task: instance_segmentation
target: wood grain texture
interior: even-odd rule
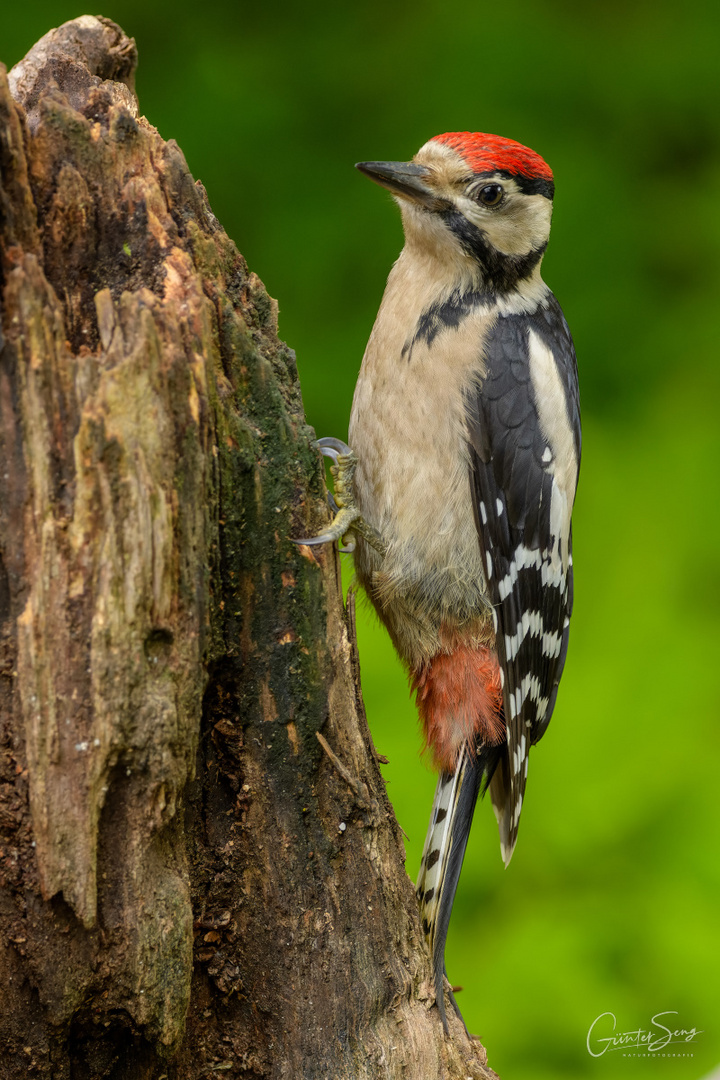
[[[86,16],[49,33],[0,85],[0,964],[0,1076],[78,1078],[320,1077],[489,1077],[484,1052],[455,1021],[452,1040],[445,1040],[433,1002],[429,966],[397,825],[386,796],[362,707],[353,625],[343,606],[336,554],[296,547],[288,538],[314,532],[326,518],[322,467],[305,422],[293,351],[277,339],[277,308],[215,218],[179,151],[139,115],[133,88],[135,44],[109,20]]]

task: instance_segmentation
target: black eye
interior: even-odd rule
[[[501,202],[504,195],[504,188],[499,184],[494,183],[483,186],[476,195],[477,200],[486,207],[495,207]]]

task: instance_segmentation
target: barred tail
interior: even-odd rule
[[[443,977],[445,973],[444,952],[451,914],[478,795],[484,795],[505,746],[480,747],[475,755],[466,746],[462,750],[454,773],[442,772],[439,776],[416,889],[419,902],[422,925],[432,953],[436,998],[444,1029],[448,1031],[444,998]],[[460,1016],[455,999],[450,991],[450,1000]]]

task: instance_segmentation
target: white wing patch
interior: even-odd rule
[[[528,331],[529,360],[530,374],[535,396],[539,422],[550,452],[550,460],[546,462],[545,451],[542,456],[547,471],[553,478],[550,512],[550,530],[560,549],[557,553],[565,568],[568,564],[571,513],[576,490],[579,464],[575,446],[575,437],[568,413],[566,395],[553,353],[532,328]],[[549,583],[556,584],[557,572],[553,566],[553,573],[547,576]]]

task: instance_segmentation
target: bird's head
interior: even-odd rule
[[[360,171],[392,192],[401,207],[407,245],[419,253],[476,269],[486,285],[498,292],[506,292],[538,272],[549,236],[554,188],[552,172],[542,158],[532,150],[512,140],[488,134],[462,132],[439,135],[428,141],[410,162],[364,162],[356,165]]]

